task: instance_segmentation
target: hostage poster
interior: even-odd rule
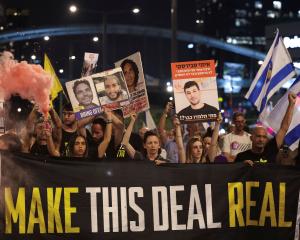
[[[117,66],[117,68],[92,75],[92,77],[95,87],[98,99],[99,99],[101,106],[107,108],[111,110],[119,109],[123,106],[130,104],[129,103],[130,96],[126,85],[124,76],[121,68]]]
[[[206,122],[211,121],[215,121],[219,113],[217,86],[216,81],[215,64],[213,60],[207,60],[203,61],[181,62],[171,63],[173,86],[175,101],[176,113],[179,119],[183,123],[188,123],[201,121]]]
[[[66,87],[70,101],[72,105],[72,107],[75,113],[76,119],[79,119],[95,115],[97,115],[102,112],[97,95],[93,81],[91,76],[87,76],[82,78],[67,82],[66,83]]]
[[[140,52],[131,55],[123,59],[122,59],[115,63],[115,66],[121,67],[123,72],[130,95],[131,99],[130,100],[130,104],[122,107],[124,117],[128,117],[132,112],[138,113],[149,109],[149,104],[144,75],[141,58]]]

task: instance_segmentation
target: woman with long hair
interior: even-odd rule
[[[186,156],[185,163],[205,163],[206,161],[204,152],[204,144],[201,137],[194,137],[190,138],[186,146]]]
[[[173,121],[176,131],[176,142],[178,147],[179,157],[179,162],[182,163],[205,163],[206,161],[204,144],[201,137],[199,136],[195,136],[190,138],[186,146],[185,150],[184,147],[182,136],[181,128],[179,120],[175,117]]]
[[[148,160],[153,161],[157,164],[164,163],[162,162],[167,162],[169,161],[165,159],[160,156],[161,150],[160,140],[158,135],[154,132],[152,131],[148,131],[144,134],[143,145],[144,150],[143,153],[139,152],[140,151],[135,150],[129,142],[129,139],[137,116],[136,114],[132,114],[131,116],[131,120],[124,135],[122,142],[122,144],[125,148],[127,152],[130,157],[131,158],[135,160]]]
[[[68,155],[69,157],[73,157],[86,158],[88,155],[88,145],[85,136],[81,135],[82,134],[78,134],[71,138],[68,145]]]

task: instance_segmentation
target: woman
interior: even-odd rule
[[[129,139],[137,116],[136,114],[132,114],[131,116],[131,120],[125,133],[122,142],[122,144],[125,148],[127,152],[130,157],[131,158],[135,160],[146,160],[153,161],[157,164],[168,162],[169,161],[165,159],[160,156],[161,150],[160,142],[159,137],[157,134],[151,131],[147,131],[144,135],[144,136],[143,142],[144,152],[142,153],[134,149],[129,142]]]
[[[179,118],[174,118],[173,123],[175,127],[176,131],[176,142],[178,147],[179,157],[179,162],[182,163],[205,163],[206,161],[205,157],[204,145],[202,140],[201,137],[194,137],[190,138],[186,146],[186,151],[184,148],[182,136],[180,123],[178,119]]]
[[[186,148],[186,156],[185,163],[205,163],[206,161],[204,152],[204,144],[201,138],[199,137],[192,137],[188,142]]]
[[[73,157],[86,158],[88,154],[88,149],[87,142],[86,138],[82,135],[78,134],[79,135],[76,135],[70,140],[68,145],[69,149],[68,155],[69,157]]]

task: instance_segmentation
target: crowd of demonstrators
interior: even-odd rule
[[[261,126],[255,127],[252,133],[251,137],[252,145],[252,149],[239,153],[236,158],[236,162],[246,162],[252,165],[256,162],[269,163],[275,163],[277,154],[281,146],[283,145],[285,136],[289,128],[291,122],[294,109],[296,101],[296,95],[290,92],[288,96],[289,102],[288,106],[285,114],[282,120],[280,128],[275,137],[268,141],[267,132],[265,128]]]
[[[211,123],[206,130],[201,122],[191,123],[185,125],[181,123],[175,114],[173,102],[168,102],[160,117],[157,131],[151,131],[145,126],[139,129],[138,134],[133,131],[138,116],[133,112],[130,121],[126,129],[121,109],[112,111],[105,109],[100,115],[77,120],[70,104],[64,105],[61,120],[54,109],[50,108],[48,116],[41,115],[37,106],[33,106],[32,110],[28,116],[26,123],[26,134],[21,137],[12,131],[0,136],[0,150],[20,151],[36,155],[47,156],[101,159],[106,157],[111,160],[118,158],[131,158],[135,160],[146,160],[157,164],[164,163],[223,163],[242,162],[252,165],[257,162],[264,163],[275,163],[277,158],[277,163],[284,164],[299,164],[299,150],[294,156],[290,156],[286,146],[279,151],[284,144],[284,138],[291,122],[296,100],[296,94],[289,93],[289,104],[277,135],[269,141],[265,127],[257,126],[249,133],[245,131],[246,125],[246,119],[243,113],[237,112],[233,114],[232,122],[235,127],[232,131],[221,137],[219,132],[222,121],[222,116],[220,112],[216,122]],[[170,120],[172,128],[167,130],[166,124]],[[124,154],[119,153],[124,148]]]

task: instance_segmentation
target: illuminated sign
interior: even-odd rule
[[[286,37],[285,36],[283,40],[286,47],[287,48],[300,48],[300,38],[298,36],[294,36],[293,38]]]

